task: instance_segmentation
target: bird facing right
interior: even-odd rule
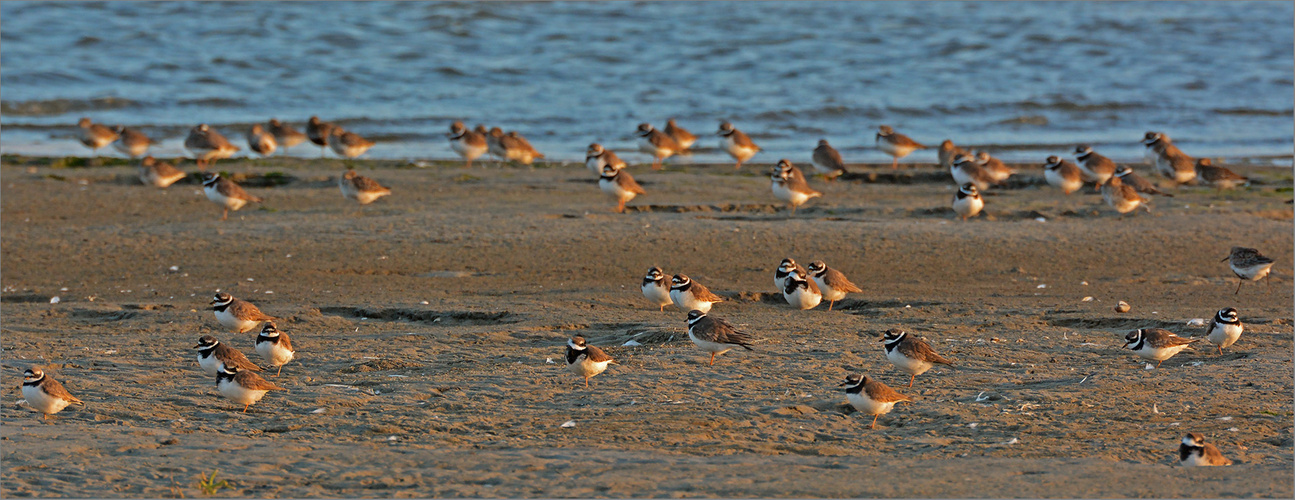
[[[830,180],[834,180],[839,176],[847,173],[843,159],[839,152],[829,144],[826,139],[821,139],[812,154],[812,165],[817,173],[823,175]]]
[[[248,143],[250,149],[264,157],[270,156],[278,149],[278,142],[274,135],[265,130],[261,124],[258,123],[253,125],[246,136]]]

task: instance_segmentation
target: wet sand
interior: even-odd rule
[[[1043,184],[1038,166],[1023,166],[1019,180],[986,196],[986,214],[964,223],[949,208],[953,184],[933,167],[861,166],[840,182],[809,181],[824,194],[791,214],[769,194],[768,165],[631,168],[648,193],[619,215],[582,165],[462,169],[457,163],[352,162],[363,173],[393,188],[394,194],[364,208],[342,198],[335,184],[344,164],[335,160],[222,161],[215,169],[247,175],[248,191],[266,199],[225,220],[191,179],[163,191],[138,185],[133,167],[55,168],[44,158],[6,157],[0,170],[4,392],[0,494],[7,496],[195,497],[198,475],[215,470],[233,486],[216,496],[295,497],[1292,497],[1292,451],[1292,222],[1290,169],[1239,168],[1260,182],[1231,192],[1189,186],[1154,200],[1152,212],[1120,217],[1087,191],[1066,196]],[[253,301],[291,335],[299,357],[270,380],[290,390],[270,394],[247,413],[217,393],[190,350],[200,335],[213,334],[258,361],[251,334],[234,334],[217,324],[207,304],[217,289]],[[684,311],[647,305],[637,285],[653,265],[690,276],[730,299],[711,311],[756,336],[755,350],[722,354],[712,368],[687,338]],[[1153,326],[1200,337],[1205,329],[1186,323],[1237,306],[1247,331],[1220,356],[1206,341],[1153,369],[1121,346],[1128,330]],[[793,311],[773,289],[772,272],[783,257],[825,261],[865,289],[828,310]],[[885,359],[878,338],[889,327],[915,332],[957,363],[919,376],[914,385]],[[866,373],[916,398],[876,422],[850,409],[838,385],[848,373]],[[46,422],[20,399],[21,369],[39,365],[87,403]],[[566,339],[579,333],[619,361],[587,388],[561,364]],[[1237,465],[1194,470],[1175,466],[1178,441],[1186,431],[1202,432]],[[1237,284],[1223,259],[1232,245],[1254,246],[1277,261],[1267,282]],[[1127,314],[1111,310],[1120,299],[1133,305]]]

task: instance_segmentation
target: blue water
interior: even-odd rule
[[[454,118],[519,131],[551,159],[580,161],[589,142],[602,142],[632,161],[647,158],[633,151],[635,125],[675,117],[713,149],[718,121],[731,120],[765,149],[754,161],[806,161],[818,138],[829,138],[851,162],[889,160],[872,146],[876,125],[887,124],[931,146],[947,138],[959,144],[982,146],[1012,161],[1039,161],[1083,141],[1119,161],[1141,159],[1140,137],[1147,129],[1167,132],[1188,154],[1290,166],[1295,110],[1295,9],[1290,2],[675,2],[525,3],[157,2],[57,3],[4,2],[0,4],[0,150],[8,154],[86,154],[75,138],[77,118],[133,125],[164,141],[154,154],[179,156],[187,128],[206,121],[242,146],[246,127],[274,116],[300,126],[313,114],[379,141],[368,158],[454,158],[443,133]],[[720,152],[703,149],[685,162],[728,161]],[[318,149],[303,144],[291,154],[318,157]],[[917,160],[934,161],[934,151],[914,153]]]

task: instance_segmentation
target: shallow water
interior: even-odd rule
[[[1286,2],[1028,2],[476,3],[194,2],[48,3],[3,2],[3,60],[0,75],[0,150],[11,154],[86,154],[74,138],[78,117],[139,127],[163,141],[153,154],[184,155],[181,143],[189,126],[208,122],[243,147],[247,126],[274,116],[302,127],[313,113],[380,142],[367,156],[381,158],[452,158],[444,133],[452,119],[518,130],[551,159],[580,161],[589,142],[602,142],[632,160],[646,160],[635,148],[633,130],[643,120],[662,126],[669,116],[701,137],[699,152],[684,161],[727,161],[712,135],[720,119],[731,120],[765,149],[755,160],[768,163],[782,157],[805,163],[818,138],[828,138],[852,162],[888,160],[872,146],[875,127],[883,123],[932,146],[944,139],[984,147],[1012,161],[1040,161],[1049,154],[1066,154],[1081,141],[1118,160],[1136,161],[1142,157],[1141,136],[1147,130],[1165,131],[1189,154],[1290,166],[1295,145],[1293,4]],[[314,157],[319,150],[303,144],[291,154]],[[934,161],[934,151],[914,153],[915,161]]]

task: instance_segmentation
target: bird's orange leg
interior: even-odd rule
[[[874,420],[871,425],[870,427],[871,429],[875,429],[875,425],[878,417],[879,417],[879,414],[874,416]]]
[[[910,382],[907,386],[911,388],[913,383],[915,379],[915,374],[913,374],[910,378]]]
[[[710,355],[710,361],[709,365],[712,366],[713,366],[714,361],[715,357],[715,353],[713,351]]]

